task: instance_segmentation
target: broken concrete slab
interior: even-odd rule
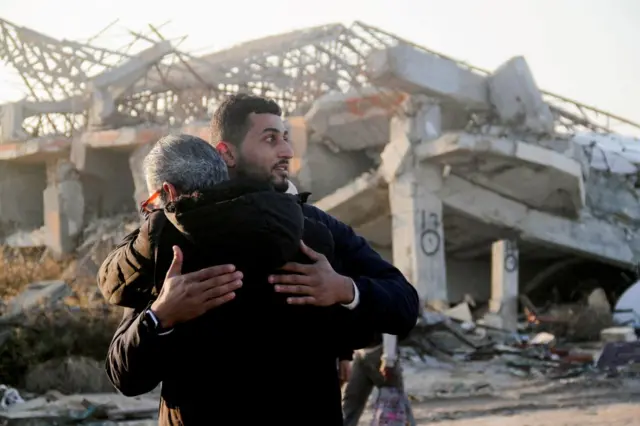
[[[601,337],[601,341],[606,343],[619,342],[633,342],[638,340],[634,328],[630,327],[610,327],[602,330],[600,335]]]
[[[451,166],[451,172],[507,197],[522,202],[527,205],[540,210],[571,217],[576,217],[585,205],[585,191],[581,166],[579,162],[560,153],[527,142],[523,142],[508,138],[485,135],[470,134],[465,132],[450,132],[432,141],[421,141],[415,148],[415,156],[420,160]]]
[[[372,87],[368,87],[343,93],[339,92],[330,92],[316,100],[311,108],[304,117],[307,124],[317,135],[331,139],[341,150],[359,150],[384,146],[388,142],[390,116],[400,107],[407,97],[404,93]]]
[[[555,124],[555,119],[549,107],[544,101],[541,93],[536,84],[532,73],[524,57],[514,57],[496,69],[488,79],[489,85],[489,97],[502,123],[514,129],[549,135],[553,133]]]
[[[473,110],[486,110],[490,109],[489,92],[486,77],[461,66],[452,60],[441,57],[434,54],[406,44],[398,45],[374,52],[367,58],[367,72],[370,80],[375,86],[393,88],[412,94],[425,94],[447,102],[452,102]]]
[[[469,306],[465,301],[455,306],[444,311],[443,313],[448,317],[455,319],[464,323],[473,321],[473,317]]]
[[[357,226],[368,222],[376,218],[385,211],[388,211],[388,191],[380,174],[376,173],[367,173],[358,178],[315,203],[314,205],[324,211],[353,226]]]
[[[73,290],[63,281],[54,281],[43,281],[29,284],[25,290],[17,296],[10,300],[7,305],[7,309],[5,313],[2,317],[3,320],[13,318],[45,304],[55,303],[71,295]]]

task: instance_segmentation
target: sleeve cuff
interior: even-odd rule
[[[149,316],[155,324],[156,327],[159,327],[159,321],[153,311],[149,309],[147,312],[149,313]],[[158,336],[162,336],[170,334],[173,330],[173,328],[171,328],[157,333]]]
[[[356,308],[359,304],[360,300],[360,293],[358,288],[354,280],[350,278],[354,291],[354,297],[352,301],[348,304],[342,304],[342,306],[350,310],[352,310]]]

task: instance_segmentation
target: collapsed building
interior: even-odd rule
[[[250,92],[275,98],[285,110],[295,154],[291,171],[297,186],[312,192],[316,205],[351,226],[409,277],[423,299],[434,305],[462,300],[466,295],[485,300],[513,327],[519,291],[536,285],[541,279],[581,260],[630,270],[640,252],[637,234],[640,223],[638,169],[640,146],[633,138],[620,136],[619,129],[632,133],[640,128],[633,122],[539,89],[524,57],[511,58],[492,72],[481,70],[362,23],[327,25],[264,38],[198,57],[181,51],[152,25],[148,34],[136,33],[126,49],[112,50],[89,43],[59,40],[0,19],[0,58],[20,73],[27,90],[25,99],[0,106],[0,220],[3,241],[10,245],[44,245],[56,253],[72,253],[85,226],[95,218],[131,211],[148,196],[140,162],[158,138],[170,132],[186,132],[208,139],[208,118],[217,101],[229,93]]]

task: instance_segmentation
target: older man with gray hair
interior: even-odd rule
[[[321,306],[296,306],[288,303],[290,296],[277,294],[267,277],[288,262],[329,264],[333,257],[333,240],[327,227],[303,216],[301,196],[277,192],[268,179],[247,176],[229,181],[222,161],[215,148],[197,137],[179,135],[162,138],[143,161],[149,190],[162,200],[163,208],[149,211],[145,223],[152,247],[138,247],[142,253],[155,253],[136,272],[149,275],[153,287],[151,299],[147,289],[130,284],[113,291],[128,308],[110,346],[107,362],[107,374],[116,388],[126,395],[135,396],[149,391],[163,382],[159,424],[248,424],[272,420],[279,424],[342,425],[340,394],[335,362],[339,353],[364,345],[372,336],[361,333],[367,329],[366,318],[332,303]],[[238,397],[250,386],[277,386],[262,393],[253,410],[244,409],[245,401]],[[134,236],[126,243],[135,245],[137,240]],[[313,420],[303,419],[312,414]]]

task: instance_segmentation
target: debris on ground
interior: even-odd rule
[[[551,380],[564,379],[586,374],[610,374],[612,363],[618,366],[624,364],[624,374],[640,373],[640,350],[630,350],[638,343],[635,329],[631,327],[614,327],[612,308],[603,289],[597,287],[586,296],[582,303],[548,306],[543,309],[538,308],[525,296],[521,297],[522,313],[518,331],[514,332],[501,328],[501,319],[499,315],[489,312],[483,313],[482,318],[475,317],[471,304],[466,301],[439,312],[427,310],[423,320],[403,343],[409,350],[407,357],[423,359],[434,358],[441,362],[456,364],[492,360],[500,362],[506,371],[517,377]],[[627,361],[606,361],[611,357]],[[619,355],[613,356],[611,350]]]
[[[65,395],[57,391],[50,391],[43,395],[26,401],[15,403],[0,410],[0,418],[10,425],[19,425],[23,424],[36,425],[81,423],[86,424],[105,424],[98,421],[105,421],[118,422],[145,419],[152,419],[157,416],[158,406],[157,398],[147,396],[131,398],[114,393]]]

